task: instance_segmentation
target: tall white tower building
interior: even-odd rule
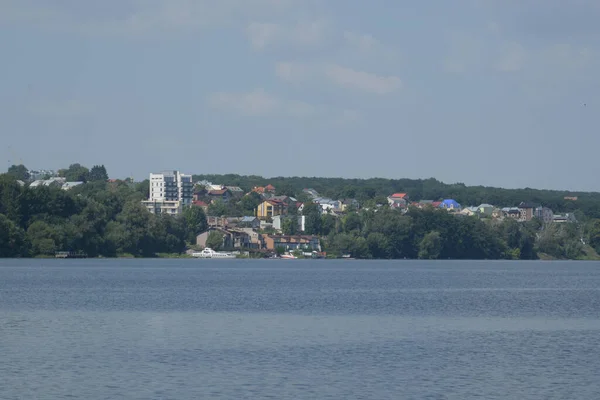
[[[166,171],[161,173],[151,173],[149,178],[150,194],[148,201],[143,202],[150,212],[155,213],[178,214],[182,211],[183,206],[191,205],[193,196],[193,189],[192,176],[180,173],[179,171]]]

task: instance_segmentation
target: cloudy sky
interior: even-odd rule
[[[600,108],[600,1],[594,0],[442,0],[420,1],[388,0],[187,0],[0,0],[0,161],[8,164],[22,159],[29,168],[60,168],[76,161],[85,165],[105,164],[111,176],[145,178],[149,172],[176,168],[188,173],[228,173],[277,175],[415,178],[434,177],[444,181],[512,187],[600,190],[598,161]]]

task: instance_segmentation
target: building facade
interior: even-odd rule
[[[193,189],[192,176],[184,174],[178,171],[168,171],[160,173],[151,173],[149,179],[149,200],[142,202],[150,212],[155,213],[180,214],[184,206],[191,205],[193,200]]]

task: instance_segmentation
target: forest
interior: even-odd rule
[[[460,184],[449,185],[435,180],[399,180],[377,179],[360,180],[329,178],[266,178],[235,175],[195,175],[194,180],[204,179],[217,183],[242,187],[246,192],[255,186],[274,185],[278,192],[307,202],[303,212],[306,217],[306,233],[320,235],[325,252],[335,255],[349,254],[356,258],[397,259],[534,259],[541,258],[576,259],[594,259],[600,249],[600,194],[526,189],[515,190],[495,188],[471,187]],[[153,215],[139,203],[148,196],[148,181],[110,180],[103,165],[88,169],[78,163],[58,172],[86,182],[67,191],[55,187],[41,186],[33,188],[20,184],[19,180],[27,179],[26,168],[13,168],[0,176],[0,257],[24,257],[51,256],[57,251],[81,251],[92,257],[114,257],[118,256],[153,257],[170,254],[182,254],[193,243],[196,235],[207,230],[206,216],[201,207],[187,207],[181,216]],[[556,212],[575,212],[579,223],[545,225],[536,219],[523,223],[508,219],[501,221],[453,215],[444,210],[411,208],[406,214],[386,207],[385,196],[398,191],[408,192],[413,200],[451,197],[464,204],[487,203],[510,206],[523,201],[534,201],[549,207]],[[315,204],[311,203],[301,191],[305,188],[312,188],[331,198],[357,198],[365,207],[342,216],[322,215]],[[227,204],[217,202],[208,208],[208,215],[248,215],[262,199],[254,193]],[[298,233],[298,226],[293,219],[284,225],[284,233]],[[577,201],[565,200],[565,196],[577,197]]]

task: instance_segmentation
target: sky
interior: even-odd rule
[[[111,177],[146,178],[149,173],[170,169],[192,174],[229,173],[286,176],[425,178],[476,185],[600,191],[598,162],[600,107],[600,3],[596,0],[433,0],[429,1],[381,0],[111,0],[93,2],[74,0],[0,0],[0,160],[6,167],[22,162],[31,169],[58,169],[77,162],[89,166],[104,163]]]

